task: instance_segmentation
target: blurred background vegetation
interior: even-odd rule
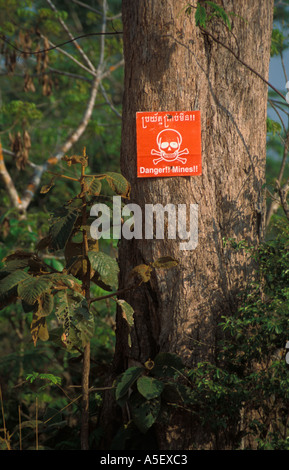
[[[89,101],[94,76],[73,43],[36,56],[22,54],[1,40],[0,71],[0,134],[5,164],[20,198],[25,192],[37,169],[57,153],[82,120]],[[39,445],[55,448],[79,448],[79,433],[75,432],[75,427],[79,422],[80,400],[73,401],[81,394],[81,388],[72,388],[81,384],[81,352],[68,353],[58,338],[50,337],[49,341],[34,347],[29,330],[32,314],[23,315],[21,305],[15,304],[4,309],[0,316],[0,382],[4,404],[6,425],[11,433],[19,423],[18,406],[21,406],[22,420],[26,422],[22,435],[23,448],[35,447],[35,430],[36,394],[38,398],[38,417],[48,423],[40,430],[42,438]],[[122,44],[121,35],[103,36],[91,36],[79,40],[80,47],[96,69],[99,63],[103,39],[103,71],[108,75],[102,79],[95,100],[92,114],[81,137],[74,144],[70,154],[82,154],[84,146],[89,159],[88,175],[108,171],[119,171],[119,157],[121,133],[121,110],[123,87]],[[46,1],[0,0],[0,34],[4,34],[18,49],[34,51],[67,41],[70,37],[60,20],[64,22],[73,37],[91,33],[101,32],[104,18],[102,2],[54,1],[55,12]],[[51,175],[44,173],[24,216],[19,215],[19,207],[13,206],[5,185],[0,180],[0,259],[17,250],[34,251],[37,242],[47,234],[49,217],[53,209],[76,194],[75,182],[61,179],[47,195],[40,194],[40,188],[51,180]],[[92,342],[91,385],[97,388],[103,386],[103,377],[114,350],[114,323],[115,303],[103,300],[94,307],[98,320],[94,338]],[[106,12],[106,32],[121,31],[121,0],[110,0]],[[91,414],[92,424],[101,403],[101,395],[96,392],[92,394]],[[63,268],[63,259],[48,255],[44,260],[59,271]],[[102,240],[102,250],[115,254],[117,248],[114,241]],[[67,165],[61,161],[50,170],[67,173]],[[94,285],[94,296],[101,295],[101,289]],[[44,374],[41,378],[34,376],[27,381],[27,374]],[[6,448],[7,443],[0,439],[0,447]],[[62,378],[61,383],[46,374]],[[74,167],[70,167],[71,176],[75,176]],[[28,134],[28,146],[24,140]]]
[[[0,33],[20,50],[31,51],[42,50],[81,35],[101,32],[105,22],[106,31],[114,34],[106,36],[89,36],[78,40],[81,51],[72,42],[50,51],[35,55],[23,54],[4,41],[0,40],[0,133],[6,172],[10,177],[20,199],[32,191],[33,195],[26,210],[21,210],[21,203],[12,202],[4,175],[0,182],[0,260],[15,250],[34,251],[38,241],[47,234],[49,217],[54,208],[75,195],[75,182],[61,179],[48,194],[40,194],[40,188],[51,180],[51,175],[43,172],[40,183],[35,184],[37,171],[50,159],[56,158],[55,171],[61,173],[65,163],[55,157],[81,123],[91,99],[91,92],[96,71],[100,63],[103,77],[98,87],[91,116],[85,123],[84,131],[71,148],[70,154],[82,154],[84,146],[89,159],[88,173],[118,172],[121,135],[121,111],[123,87],[122,38],[116,32],[121,31],[121,0],[109,0],[104,16],[102,1],[51,0],[0,0]],[[58,338],[51,336],[47,342],[40,342],[34,347],[30,332],[31,314],[24,315],[20,304],[13,304],[0,312],[0,379],[2,412],[0,418],[0,449],[13,448],[34,449],[36,445],[36,419],[40,420],[37,431],[37,447],[52,449],[79,449],[80,392],[82,351],[68,352]],[[115,302],[104,300],[95,304],[96,330],[91,345],[91,385],[95,390],[91,395],[90,413],[91,421],[90,448],[98,448],[102,433],[98,423],[106,372],[113,356],[115,339],[114,326]],[[268,210],[277,193],[276,179],[282,187],[289,175],[287,162],[288,144],[288,106],[270,89],[267,126],[268,130],[267,185],[266,194]],[[280,61],[282,66],[284,87],[278,90],[284,95],[287,80],[285,55],[288,49],[288,32],[289,10],[287,2],[276,1],[274,28],[272,40],[272,59]],[[283,266],[287,256],[288,236],[287,220],[280,202],[272,210],[266,237],[276,247],[283,243],[279,258],[270,256],[270,268],[273,272],[281,258]],[[46,262],[61,272],[63,266],[63,258],[47,255]],[[113,240],[102,240],[102,248],[109,253],[117,254],[117,245]],[[285,348],[284,318],[281,343]],[[225,328],[233,330],[234,324],[228,321]],[[101,289],[95,286],[95,296],[101,295]],[[281,271],[286,277],[287,267]]]

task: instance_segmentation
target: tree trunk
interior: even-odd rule
[[[265,181],[267,86],[261,79],[238,60],[235,55],[268,80],[273,9],[273,0],[237,0],[223,0],[221,4],[226,12],[234,12],[231,31],[216,17],[207,26],[208,34],[195,25],[194,12],[187,16],[181,2],[173,0],[123,0],[123,17],[125,72],[121,161],[122,174],[131,182],[131,202],[139,205],[144,211],[145,204],[198,204],[198,244],[195,250],[180,250],[179,240],[135,239],[121,241],[119,255],[122,287],[126,286],[126,274],[136,265],[151,262],[159,257],[169,255],[179,260],[179,266],[168,271],[156,271],[151,280],[125,297],[134,309],[135,325],[131,334],[132,346],[128,348],[126,327],[118,312],[116,337],[115,370],[119,372],[138,362],[143,363],[161,351],[172,352],[180,355],[188,366],[192,367],[201,360],[215,361],[218,334],[217,325],[221,315],[231,314],[237,310],[238,294],[254,274],[254,267],[244,252],[224,244],[224,239],[232,238],[256,245],[262,236],[264,205],[261,188]],[[136,111],[186,111],[201,110],[202,146],[202,176],[184,177],[137,178],[136,157]],[[210,438],[196,429],[190,416],[177,414],[171,417],[171,425],[166,429],[158,429],[158,444],[161,449],[184,449],[212,447]],[[221,43],[233,50],[234,54],[224,47]]]

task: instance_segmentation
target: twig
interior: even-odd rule
[[[72,2],[90,10],[91,11],[99,15],[102,15],[102,12],[94,8],[89,5],[78,0],[72,0]],[[113,20],[121,18],[121,13],[120,13],[116,15],[111,17],[107,17],[107,20],[113,21]]]
[[[49,173],[57,177],[68,179],[76,182],[79,182],[79,179],[67,176],[67,175],[56,173],[49,170],[47,170],[47,173]]]
[[[110,100],[109,99],[104,88],[102,84],[100,84],[100,88],[103,96],[106,102],[110,107],[112,110],[117,116],[117,117],[121,119],[122,117],[121,115]]]
[[[219,44],[228,50],[241,64],[247,68],[253,73],[256,75],[265,83],[271,88],[286,102],[286,97],[281,93],[269,82],[258,72],[249,65],[242,60],[231,48],[222,42],[220,40],[200,26],[201,31],[208,36],[212,38],[215,42]]]
[[[102,27],[102,31],[101,29],[102,35],[100,41],[100,57],[99,61],[98,70],[99,71],[102,69],[104,61],[104,57],[105,41],[105,37],[106,27],[107,7],[107,0],[103,0],[103,12]]]
[[[282,50],[280,53],[281,61],[282,66],[285,79],[285,80],[287,84],[288,78],[284,62],[283,54]]]
[[[270,100],[268,100],[270,104],[278,116],[280,120],[285,134],[286,134],[286,128],[283,120],[277,108],[273,102],[273,101],[269,99]]]
[[[275,184],[279,195],[280,197],[280,193],[281,181],[283,177],[284,172],[289,148],[289,130],[288,128],[285,140],[285,145],[284,145],[282,161],[278,177]],[[276,199],[272,200],[270,204],[267,212],[266,221],[266,228],[268,228],[272,215],[275,213],[280,205],[281,199],[274,198]]]
[[[48,42],[51,46],[51,48],[49,48],[45,51],[47,51],[55,49],[57,50],[67,57],[75,63],[84,70],[93,75],[95,75],[95,71],[87,67],[79,61],[73,56],[66,51],[60,47],[62,45],[54,45],[49,39]],[[70,40],[69,42],[71,42]]]
[[[286,199],[287,198],[287,194],[289,190],[289,180],[282,186],[284,187],[280,187],[279,183],[277,182],[278,193],[279,193],[281,205],[284,211],[286,217],[289,221],[289,206]]]
[[[99,85],[100,81],[100,77],[95,77],[91,90],[90,98],[85,112],[81,122],[75,131],[69,136],[59,152],[55,155],[50,158],[40,167],[38,167],[32,178],[32,179],[25,192],[22,200],[21,207],[26,210],[34,196],[35,190],[39,186],[42,175],[48,168],[50,164],[54,164],[60,161],[63,156],[70,150],[73,145],[81,136],[84,132],[87,126],[92,114],[94,105],[96,98]]]
[[[76,0],[72,0],[73,2],[74,3],[84,7],[95,13],[99,15],[102,15],[102,12],[101,11],[94,8],[89,5],[86,4],[80,1]]]
[[[74,79],[86,81],[91,83],[92,81],[92,79],[84,76],[68,72],[61,70],[56,69],[48,66],[50,73],[55,74],[66,76]]]
[[[61,17],[57,17],[59,22],[63,28],[67,33],[69,37],[70,38],[82,57],[85,61],[91,70],[95,72],[95,68],[94,66],[81,47],[75,39],[71,33],[69,29]],[[51,0],[46,0],[46,1],[49,5],[53,11],[57,13],[58,11],[54,4],[53,4]]]
[[[120,295],[121,295],[126,292],[133,289],[134,288],[139,286],[134,286],[136,287],[130,287],[122,289],[119,290],[109,294],[102,296],[93,298],[89,300],[89,304],[93,303],[94,302],[110,298]]]
[[[123,31],[118,31],[114,30],[116,31],[101,33],[103,32],[87,33],[83,34],[66,41],[63,42],[56,45],[52,45],[51,47],[40,50],[30,51],[25,51],[21,49],[20,50],[17,46],[7,39],[5,35],[1,34],[0,35],[0,39],[8,44],[14,49],[21,54],[30,55],[36,55],[56,49],[79,39],[92,36],[100,36],[104,34],[107,35],[119,35],[123,34]],[[53,44],[50,42],[49,40],[50,44]],[[107,18],[110,19],[112,18]]]

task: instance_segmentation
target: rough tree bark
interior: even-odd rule
[[[124,297],[135,309],[135,326],[132,332],[132,347],[128,349],[125,329],[119,313],[117,317],[116,346],[114,365],[118,373],[137,362],[143,363],[149,358],[153,359],[160,350],[179,354],[189,367],[201,360],[215,360],[217,332],[216,326],[221,315],[231,314],[238,307],[237,295],[255,272],[245,253],[224,246],[223,239],[231,237],[256,244],[262,236],[264,205],[262,195],[262,186],[265,180],[267,87],[261,79],[236,59],[236,55],[268,80],[273,9],[273,0],[235,0],[216,1],[228,12],[233,12],[231,33],[217,18],[208,24],[208,35],[195,25],[194,12],[189,16],[184,13],[185,2],[170,0],[123,0],[123,16],[125,72],[121,161],[122,172],[132,185],[131,201],[144,208],[145,204],[199,204],[199,240],[197,248],[191,251],[179,251],[179,240],[122,240],[119,253],[122,287],[126,286],[126,274],[136,265],[150,262],[161,256],[170,255],[179,260],[179,266],[169,271],[155,273],[151,281]],[[203,175],[194,177],[136,178],[136,111],[171,111],[201,110]],[[165,429],[157,429],[159,449],[186,449],[211,447],[210,439],[195,428],[191,416],[172,414],[171,425]],[[234,56],[221,42],[233,50]]]

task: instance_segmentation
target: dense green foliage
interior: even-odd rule
[[[176,410],[192,414],[198,425],[214,436],[216,448],[232,441],[236,449],[250,447],[251,438],[259,449],[289,449],[287,422],[289,413],[288,379],[289,367],[285,360],[289,318],[288,261],[289,232],[288,221],[281,206],[273,215],[266,239],[256,252],[245,241],[237,244],[232,240],[223,240],[237,250],[247,250],[258,265],[256,277],[245,293],[240,291],[240,308],[233,316],[220,319],[220,339],[216,364],[200,363],[193,369],[188,369],[177,355],[160,353],[141,366],[128,368],[116,381],[105,387],[106,375],[113,356],[115,337],[114,317],[116,304],[121,308],[129,329],[133,321],[133,312],[130,306],[113,295],[118,283],[117,245],[115,240],[102,240],[100,244],[89,238],[89,209],[96,200],[109,202],[113,193],[128,197],[129,183],[118,173],[121,123],[122,67],[115,67],[123,56],[120,36],[114,35],[105,39],[105,50],[97,35],[79,40],[84,53],[96,65],[103,52],[108,75],[104,77],[85,131],[75,143],[69,155],[56,161],[52,172],[44,172],[26,214],[12,204],[4,183],[0,188],[0,310],[0,382],[1,400],[0,449],[80,449],[81,387],[83,349],[89,341],[91,348],[90,395],[90,449],[98,449],[104,431],[99,422],[104,389],[111,388],[120,411],[130,410],[130,414],[116,433],[111,444],[112,449],[154,448],[153,431],[155,423],[165,425],[170,414]],[[23,55],[2,40],[1,61],[1,105],[0,130],[6,166],[20,195],[24,194],[37,166],[41,166],[58,151],[81,121],[88,103],[93,79],[92,74],[72,58],[81,61],[72,42],[63,46],[69,57],[57,49],[37,55]],[[20,49],[33,51],[63,42],[68,38],[60,21],[65,22],[73,36],[101,31],[103,21],[100,1],[91,2],[90,8],[84,8],[76,2],[54,2],[56,12],[44,1],[3,0],[0,4],[0,33]],[[288,179],[288,167],[280,171],[288,129],[285,120],[289,109],[270,92],[270,110],[276,111],[276,120],[268,116],[267,203],[277,194],[276,177],[282,186]],[[230,30],[233,15],[213,2],[198,2],[196,10],[189,4],[180,14],[194,14],[198,26],[205,28],[210,21],[218,20]],[[288,47],[287,6],[277,1],[272,39],[271,55],[281,57]],[[173,259],[165,258],[134,268],[139,283],[149,281],[151,270],[175,265]],[[107,14],[108,32],[121,31],[120,0],[110,0]]]

